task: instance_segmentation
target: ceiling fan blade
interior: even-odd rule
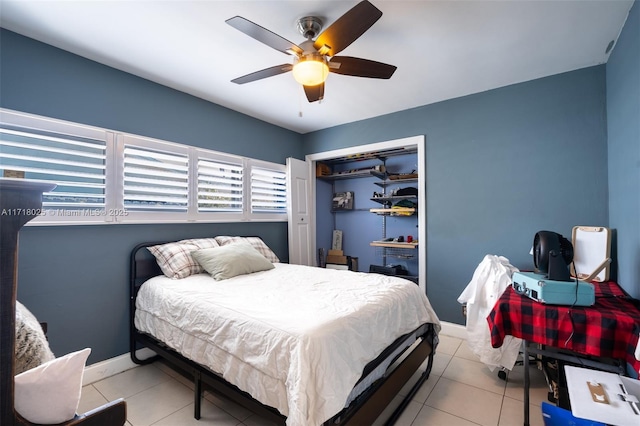
[[[385,79],[389,79],[394,73],[397,67],[392,65],[370,60],[346,56],[334,56],[329,63],[329,70],[334,73],[352,76]]]
[[[321,52],[330,56],[334,56],[352,43],[371,27],[382,15],[382,12],[369,2],[364,0],[351,9],[343,15],[320,34],[314,43],[314,47]]]
[[[324,96],[324,83],[314,86],[303,86],[307,98],[310,103],[315,101],[322,100]]]
[[[243,84],[254,81],[278,75],[292,70],[293,66],[290,64],[282,64],[245,75],[232,80],[230,81],[237,84]]]
[[[304,52],[300,47],[293,43],[267,29],[260,26],[240,16],[236,16],[225,21],[226,23],[242,32],[274,49],[287,54],[292,54],[292,53],[300,55]]]

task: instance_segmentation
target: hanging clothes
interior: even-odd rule
[[[486,255],[475,271],[471,280],[457,300],[462,304],[466,304],[466,320],[467,342],[469,347],[475,355],[493,371],[497,367],[503,367],[511,370],[515,364],[521,345],[522,340],[511,336],[506,337],[503,344],[500,348],[493,348],[491,344],[490,331],[486,319],[498,299],[507,287],[511,285],[513,272],[518,272],[518,269],[510,264],[507,258],[494,255]]]

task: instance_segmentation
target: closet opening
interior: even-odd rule
[[[407,138],[357,146],[307,155],[305,161],[308,184],[308,217],[304,237],[300,238],[300,229],[290,222],[290,252],[304,249],[295,245],[308,243],[309,264],[346,269],[356,269],[361,272],[372,272],[401,275],[415,282],[426,292],[427,239],[426,230],[426,174],[425,137],[421,135]]]

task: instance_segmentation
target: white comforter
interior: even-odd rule
[[[176,280],[160,277],[152,278],[143,285],[137,297],[135,323],[138,330],[150,333],[188,358],[206,366],[265,404],[277,408],[287,419],[288,426],[307,426],[321,424],[342,409],[351,390],[361,375],[365,365],[398,337],[425,323],[435,323],[438,331],[440,327],[438,319],[427,298],[417,285],[402,279],[379,275],[276,263],[276,269],[236,277],[223,281],[215,281],[208,275],[202,274]]]

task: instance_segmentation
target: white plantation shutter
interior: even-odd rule
[[[106,202],[106,132],[95,132],[89,137],[71,135],[59,132],[7,125],[3,123],[0,128],[0,176],[7,171],[23,172],[26,179],[54,181],[58,185],[54,190],[43,194],[43,208],[53,212],[59,210],[70,210],[87,209],[104,211]]]
[[[58,186],[51,191],[43,194],[43,212],[31,224],[178,223],[195,222],[286,221],[286,169],[284,165],[201,148],[64,121],[0,108],[0,177],[10,174],[23,174],[26,179],[52,181]]]
[[[125,142],[124,149],[124,162],[123,201],[125,210],[138,211],[177,212],[186,212],[188,208],[188,197],[189,191],[188,184],[189,168],[188,155],[140,146]]]
[[[236,163],[221,161],[214,159],[198,157],[197,176],[197,190],[198,212],[221,212],[242,213],[243,209],[243,179],[244,169],[241,162]]]
[[[286,213],[287,196],[286,189],[286,174],[284,171],[272,170],[264,168],[251,167],[251,213]]]

